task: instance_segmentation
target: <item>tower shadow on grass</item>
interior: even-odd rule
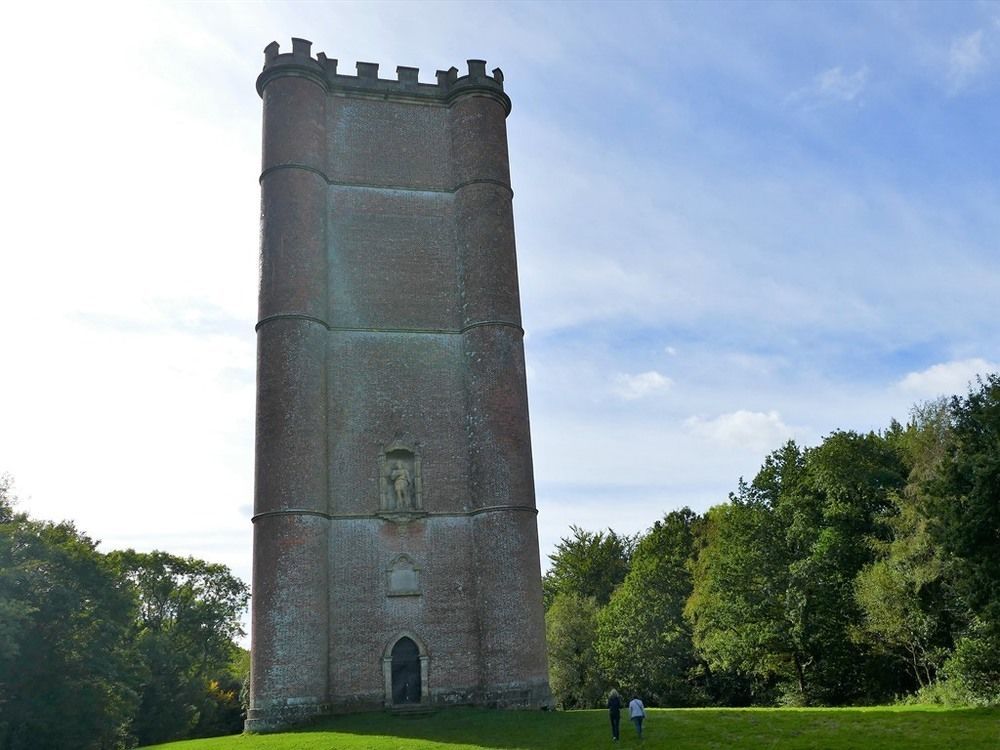
[[[637,738],[633,726],[622,716],[621,741],[613,744],[606,710],[558,712],[530,711],[505,711],[460,707],[415,718],[381,712],[329,718],[299,729],[295,733],[337,732],[343,736],[397,738],[419,743],[400,747],[460,746],[496,750],[581,750],[604,747],[641,747],[651,750],[701,750],[739,747],[743,750],[856,750],[863,747],[879,750],[940,750],[943,746],[965,750],[996,750],[1000,736],[1000,708],[974,709],[944,709],[932,707],[904,707],[813,709],[653,709],[648,712],[642,741]]]
[[[469,746],[494,750],[580,750],[598,745],[603,740],[611,743],[610,726],[605,711],[575,711],[569,712],[496,710],[466,707],[452,707],[417,716],[379,712],[327,718],[297,729],[293,733],[333,732],[362,736],[383,736],[448,745]],[[626,728],[622,726],[623,741]]]

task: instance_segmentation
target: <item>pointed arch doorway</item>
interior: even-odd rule
[[[389,643],[383,655],[383,668],[385,683],[385,703],[386,707],[413,705],[425,702],[429,696],[427,681],[429,657],[423,642],[411,633],[403,633]]]

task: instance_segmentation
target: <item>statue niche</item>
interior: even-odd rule
[[[379,458],[380,515],[391,520],[404,521],[419,515],[424,515],[422,503],[422,485],[419,453],[409,446],[395,441],[384,449]]]

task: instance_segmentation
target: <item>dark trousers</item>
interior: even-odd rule
[[[642,737],[642,725],[644,717],[640,716],[636,716],[631,719],[635,725],[637,733],[640,738]]]
[[[619,738],[620,718],[620,714],[616,713],[610,713],[610,719],[613,739],[617,740]]]

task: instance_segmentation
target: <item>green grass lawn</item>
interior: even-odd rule
[[[649,709],[644,729],[645,738],[640,743],[631,724],[623,716],[620,743],[612,744],[606,711],[540,712],[506,712],[458,707],[415,719],[377,713],[332,718],[305,729],[280,734],[235,736],[181,742],[155,746],[160,750],[575,750],[608,747],[643,748],[647,750],[853,750],[870,748],[892,750],[1000,750],[1000,709],[945,709],[937,707],[892,707],[823,709]]]

